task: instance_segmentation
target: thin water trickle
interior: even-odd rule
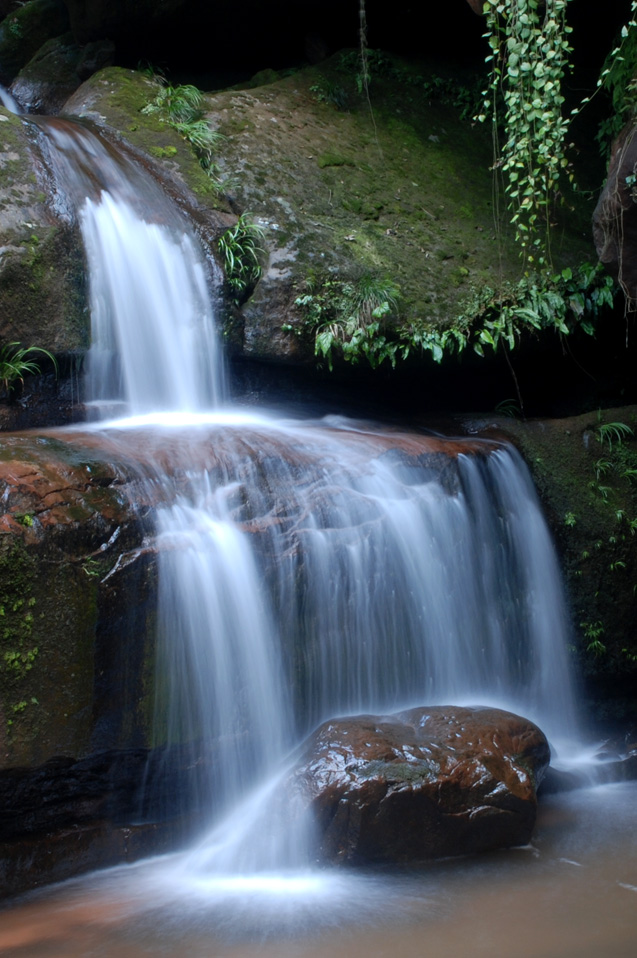
[[[22,112],[20,106],[17,101],[7,89],[0,84],[0,102],[8,111],[18,115]]]

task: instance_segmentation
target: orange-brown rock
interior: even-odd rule
[[[309,739],[302,759],[289,785],[302,794],[312,810],[317,825],[318,857],[332,863],[409,862],[525,844],[531,836],[536,816],[536,789],[549,762],[550,752],[546,738],[538,727],[522,717],[493,708],[443,706],[417,708],[385,717],[361,716],[325,722]]]

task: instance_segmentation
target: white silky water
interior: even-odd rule
[[[208,282],[208,269],[198,242],[183,215],[170,203],[158,184],[124,154],[116,150],[89,126],[62,119],[34,120],[43,133],[60,188],[55,204],[80,224],[86,254],[91,318],[91,339],[85,379],[86,400],[98,418],[168,412],[195,414],[219,404],[224,388],[224,379]]]
[[[20,114],[21,110],[19,105],[13,96],[4,86],[0,85],[0,102],[5,109],[15,114]]]
[[[291,749],[322,720],[336,715],[391,711],[420,704],[494,704],[520,712],[538,722],[554,742],[575,736],[575,713],[567,657],[568,626],[558,566],[539,505],[523,463],[511,447],[492,442],[443,440],[338,417],[303,422],[223,408],[223,377],[204,265],[194,234],[152,181],[89,128],[58,120],[42,123],[64,192],[76,209],[86,249],[92,328],[86,387],[88,400],[109,415],[120,406],[126,417],[101,427],[130,436],[141,430],[166,430],[161,462],[147,462],[148,480],[160,491],[155,523],[159,578],[156,744],[187,748],[191,763],[201,763],[196,806],[213,808],[212,829],[187,859],[191,872],[247,874],[309,864],[301,822],[290,839],[291,810],[264,797]],[[212,460],[200,465],[202,447],[214,449]]]
[[[190,764],[200,769],[195,806],[206,811],[207,825],[184,852],[108,873],[59,894],[70,920],[51,946],[74,956],[73,935],[92,949],[90,935],[81,937],[86,914],[106,955],[182,954],[243,956],[254,952],[245,942],[293,934],[296,945],[277,944],[272,954],[312,954],[313,929],[368,925],[393,916],[426,934],[447,908],[460,914],[467,889],[439,871],[437,879],[343,874],[311,867],[310,826],[277,787],[295,748],[307,733],[327,717],[440,703],[493,704],[524,714],[538,723],[559,750],[579,736],[568,658],[569,628],[556,556],[528,473],[518,454],[505,444],[477,439],[451,439],[340,417],[302,421],[224,405],[223,375],[207,286],[207,272],[192,233],[157,194],[88,131],[60,121],[44,128],[77,211],[87,249],[93,333],[86,395],[105,415],[126,414],[95,427],[130,444],[154,436],[144,474],[157,499],[153,533],[159,579],[155,736],[157,748],[184,749]],[[506,852],[505,868],[484,864],[484,875],[505,885],[527,852]],[[329,953],[358,954],[357,947],[333,939]],[[409,956],[423,953],[404,933],[399,950]],[[468,930],[459,947],[483,954]],[[483,881],[479,863],[456,872]],[[379,945],[366,940],[366,955],[385,954]]]

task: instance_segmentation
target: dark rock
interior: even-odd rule
[[[73,33],[77,42],[83,44],[102,39],[109,36],[119,38],[130,32],[151,30],[155,22],[169,22],[181,8],[188,4],[190,0],[164,0],[159,4],[154,0],[138,0],[134,5],[127,0],[65,0]]]
[[[75,43],[72,33],[68,32],[46,42],[20,71],[9,89],[25,113],[51,115],[59,113],[66,102],[82,83],[94,73],[110,65],[113,61],[115,50],[114,44],[107,40],[90,43],[83,47]]]
[[[0,147],[0,342],[19,342],[26,346],[44,347],[54,353],[78,351],[88,347],[88,315],[85,309],[84,260],[79,235],[68,223],[57,217],[46,201],[51,187],[36,142],[35,130],[13,114],[0,113],[2,136]]]
[[[493,708],[437,707],[413,709],[385,717],[361,716],[325,722],[310,738],[289,786],[309,803],[317,824],[318,858],[332,863],[411,862],[528,843],[536,819],[536,790],[551,757],[545,736],[531,721]]]
[[[11,85],[11,92],[26,113],[50,114],[58,113],[64,103],[81,83],[77,71],[83,52],[73,41],[72,34],[68,33],[63,36],[47,41],[21,71]]]
[[[173,851],[183,838],[182,832],[169,822],[122,826],[114,825],[106,820],[68,827],[60,831],[26,837],[18,841],[0,844],[0,897],[15,895],[51,882],[61,881],[94,869],[112,866],[125,862],[131,863],[145,857]]]
[[[77,72],[80,80],[84,81],[89,78],[92,74],[110,65],[114,62],[115,50],[114,44],[109,40],[102,40],[89,43],[83,48],[82,54],[79,62],[77,66]]]
[[[622,132],[613,146],[607,180],[593,215],[593,231],[596,248],[600,259],[610,273],[620,283],[629,303],[637,303],[637,185],[634,181],[637,164],[637,127],[630,123]]]
[[[63,0],[31,0],[7,16],[0,25],[0,83],[9,84],[20,70],[31,59],[47,40],[59,36],[67,31],[69,27],[68,15]]]
[[[0,20],[4,19],[11,11],[18,9],[21,4],[21,0],[0,0]]]

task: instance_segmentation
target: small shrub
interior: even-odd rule
[[[50,359],[57,371],[57,364],[53,355],[45,349],[38,347],[21,347],[17,341],[0,347],[0,382],[6,394],[10,394],[18,383],[22,384],[26,375],[36,375],[40,373],[40,366],[31,356],[37,352]]]
[[[171,86],[161,77],[156,77],[157,81],[160,85],[157,95],[153,101],[143,108],[142,112],[146,114],[157,114],[161,122],[165,122],[178,132],[192,147],[202,167],[218,188],[220,188],[217,178],[218,170],[214,162],[214,152],[223,136],[212,129],[204,117],[203,102],[203,95],[197,87],[190,85]]]
[[[248,288],[258,280],[261,274],[261,268],[258,256],[262,251],[258,244],[259,240],[264,236],[263,229],[257,224],[251,221],[248,213],[244,213],[239,218],[235,226],[225,231],[218,241],[218,248],[224,259],[225,271],[228,282],[232,289],[235,301],[239,302]]]

